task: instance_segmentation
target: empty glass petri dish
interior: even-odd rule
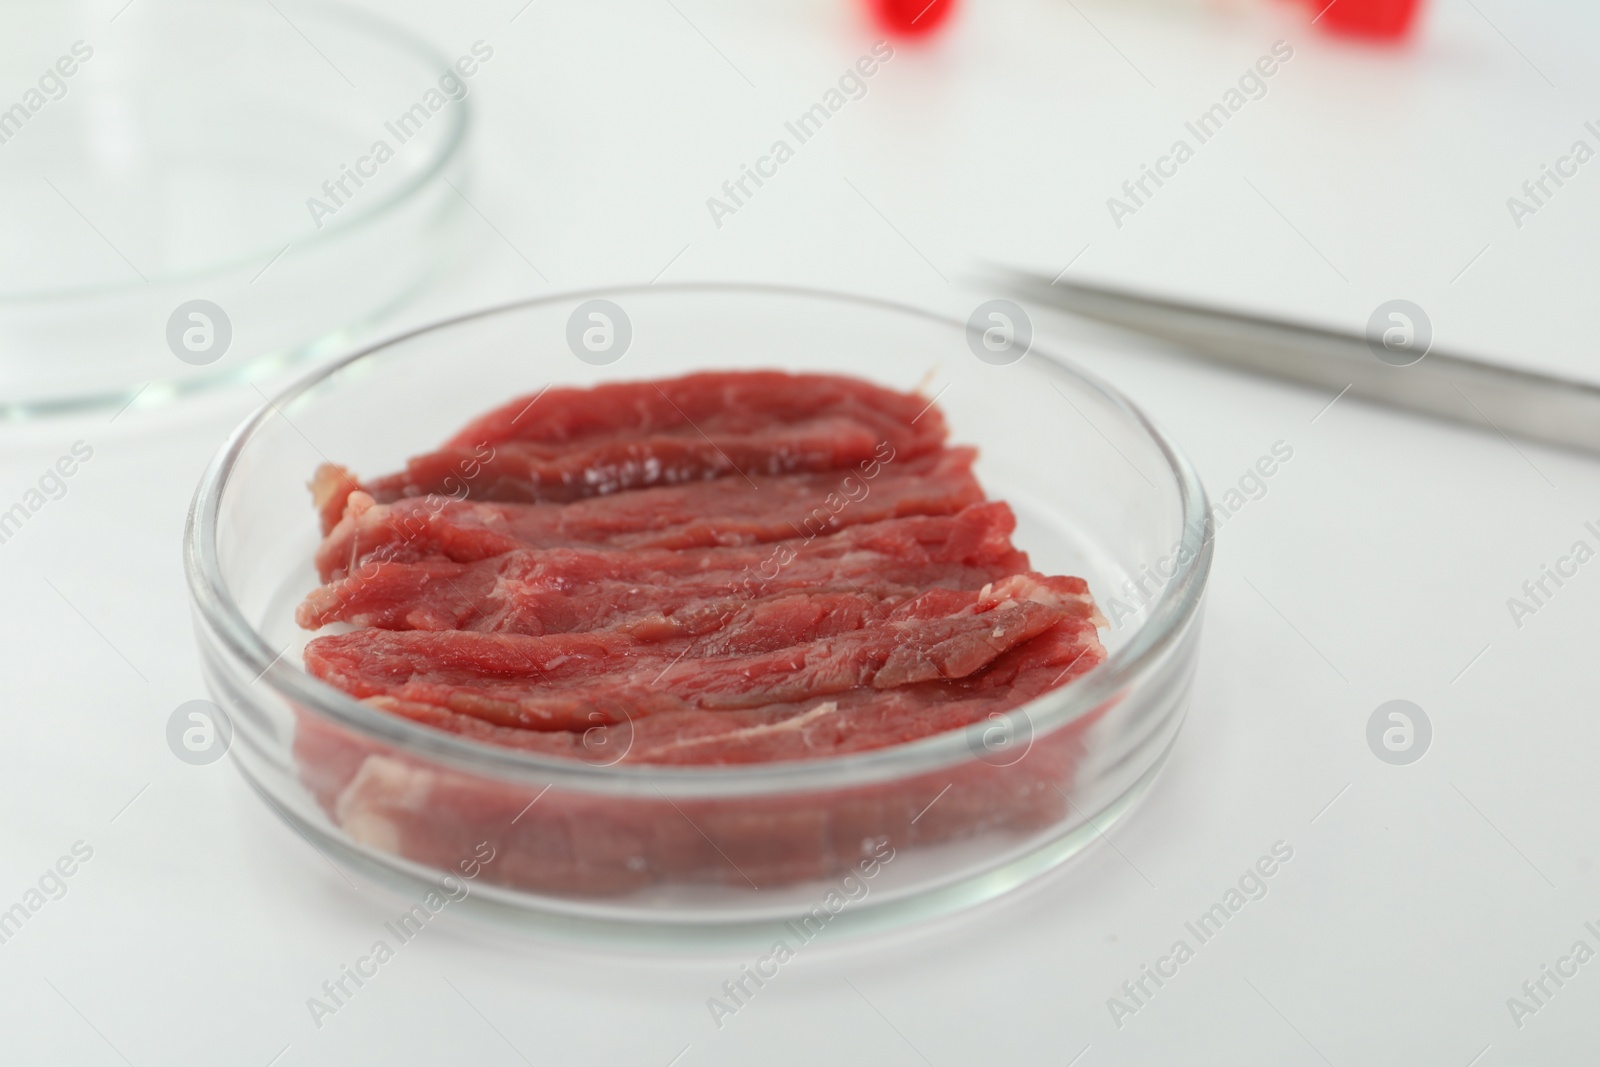
[[[427,279],[460,205],[459,186],[475,82],[493,47],[449,55],[372,16],[335,6],[294,0],[219,4],[188,0],[113,6],[22,0],[0,13],[0,68],[14,73],[0,99],[0,224],[6,255],[0,258],[0,417],[14,418],[101,405],[147,404],[343,348]]]

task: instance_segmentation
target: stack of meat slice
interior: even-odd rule
[[[302,627],[337,629],[309,641],[304,662],[314,675],[384,711],[491,744],[601,764],[746,764],[841,755],[894,745],[991,720],[1079,676],[1103,660],[1094,605],[1082,579],[1036,574],[1010,540],[1016,520],[1006,503],[987,500],[972,471],[973,449],[947,446],[943,414],[925,399],[845,377],[746,371],[545,392],[515,400],[477,419],[439,449],[410,460],[403,471],[362,484],[341,467],[320,468],[311,485],[325,536],[315,558],[323,583],[298,608]],[[1058,817],[1079,749],[1081,728],[922,779],[759,804],[687,801],[676,806],[573,792],[550,796],[521,816],[534,791],[462,775],[383,749],[305,713],[296,744],[304,778],[330,813],[358,841],[449,867],[486,838],[506,857],[491,878],[524,888],[577,893],[613,892],[661,881],[787,882],[840,870],[878,843],[942,840],[994,827],[1029,828]],[[938,793],[941,813],[912,819]]]

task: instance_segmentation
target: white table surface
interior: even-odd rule
[[[720,1030],[705,1004],[748,953],[652,954],[534,943],[448,916],[318,1030],[305,999],[368,945],[400,900],[373,886],[352,887],[254,797],[228,763],[188,767],[168,752],[162,730],[173,707],[202,695],[178,550],[185,508],[204,463],[259,398],[246,388],[171,409],[0,428],[0,502],[10,504],[77,439],[95,450],[66,493],[0,548],[0,708],[0,909],[81,839],[94,855],[0,952],[0,1060],[8,1064],[801,1064],[1570,1064],[1595,1060],[1600,962],[1589,962],[1519,1028],[1505,1002],[1600,924],[1596,687],[1600,562],[1590,563],[1519,629],[1505,602],[1600,520],[1600,466],[1588,458],[1434,422],[1203,366],[1041,311],[1039,340],[1121,386],[1180,442],[1219,493],[1281,439],[1295,456],[1221,532],[1190,719],[1162,779],[1112,841],[1026,889],[957,918],[809,949]],[[872,36],[841,0],[533,0],[432,4],[384,5],[452,55],[483,38],[498,51],[480,77],[473,200],[500,232],[472,220],[457,268],[392,326],[523,294],[640,279],[765,279],[886,295],[963,315],[989,293],[969,279],[989,259],[1358,327],[1380,301],[1405,296],[1429,310],[1440,344],[1580,373],[1595,370],[1587,328],[1600,272],[1600,161],[1589,164],[1519,230],[1504,202],[1600,117],[1600,9],[1572,3],[1442,0],[1412,50],[1382,54],[1327,41],[1291,10],[1216,22],[1129,0],[972,0],[932,45],[902,47],[868,91],[720,230],[703,202],[869,47]],[[1114,227],[1104,202],[1281,37],[1295,59],[1136,216]],[[1116,1025],[1106,1004],[1278,840],[1295,851],[1270,885],[1136,1014]],[[1420,763],[1390,767],[1367,750],[1367,717],[1393,697],[1425,708],[1435,737]]]

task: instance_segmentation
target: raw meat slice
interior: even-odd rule
[[[375,479],[360,487],[380,503],[429,494],[498,501],[567,501],[631,489],[720,478],[848,469],[887,454],[910,458],[939,449],[946,432],[942,415],[918,395],[899,393],[844,377],[763,372],[736,374],[710,372],[651,382],[620,383],[589,388],[560,387],[516,399],[473,421],[437,451],[412,458],[404,471]],[[342,512],[342,500],[330,493],[318,501],[326,533]]]
[[[408,561],[437,558],[466,562],[522,548],[600,545],[629,549],[734,546],[816,536],[850,526],[910,515],[949,515],[983,500],[983,493],[970,469],[976,454],[971,449],[954,449],[902,462],[892,456],[855,472],[793,475],[715,481],[684,486],[644,489],[560,505],[463,501],[432,495],[378,505],[366,492],[348,493],[345,512],[318,549],[316,560],[323,581],[345,576],[368,559]],[[325,475],[319,481],[333,484],[337,476]]]
[[[603,580],[568,589],[552,589],[482,568],[509,558],[499,557],[481,564],[424,563],[382,565],[370,583],[347,579],[333,596],[344,596],[352,585],[362,594],[380,591],[384,601],[339,614],[354,625],[391,630],[467,631],[537,636],[568,633],[614,631],[644,642],[759,626],[800,611],[826,617],[882,612],[934,583],[915,579],[897,584],[870,578],[864,586],[845,579],[828,584],[771,583],[756,596],[739,591],[740,575],[723,575],[714,591],[686,589],[676,586]],[[962,578],[952,586],[967,589],[989,579],[973,568],[947,568]],[[315,616],[301,616],[307,622],[318,625]]]
[[[920,395],[889,390],[854,377],[772,371],[700,372],[673,379],[546,389],[537,395],[516,398],[472,421],[445,444],[452,447],[470,447],[481,442],[519,441],[569,446],[612,437],[682,430],[690,422],[711,436],[721,432],[740,433],[830,416],[848,418],[881,430],[878,440],[889,439],[897,449],[914,455],[941,446],[946,432],[943,414]]]
[[[963,678],[987,666],[1004,653],[1068,619],[1092,620],[1094,607],[1080,579],[1014,574],[978,592],[930,590],[880,616],[862,607],[821,621],[801,604],[782,621],[768,614],[731,633],[648,642],[617,632],[529,636],[462,631],[398,632],[371,629],[313,639],[304,653],[309,671],[359,698],[387,696],[410,703],[432,704],[505,726],[541,730],[580,730],[692,707],[712,709],[759,707],[866,688],[881,690],[932,680]],[[673,671],[686,658],[690,669]]]
[[[774,703],[763,707],[725,710],[683,708],[574,731],[538,731],[496,724],[434,703],[419,703],[384,695],[367,698],[372,705],[425,724],[475,739],[527,751],[594,762],[696,765],[754,763],[847,754],[900,743],[971,725],[1017,708],[1097,666],[1105,656],[1091,624],[1077,618],[1061,624],[996,659],[989,671],[965,679],[931,681],[901,690],[860,690],[804,702]]]
[[[875,429],[845,418],[825,418],[792,425],[705,436],[685,424],[684,432],[608,441],[572,448],[511,441],[488,446],[448,447],[409,460],[403,472],[374,479],[363,488],[379,502],[430,494],[506,502],[565,502],[640,488],[675,485],[730,477],[750,477],[848,469],[873,459],[876,449],[893,450]]]
[[[690,612],[719,614],[731,606],[720,602],[746,600],[803,590],[908,595],[929,587],[972,589],[1027,567],[1027,557],[1009,545],[1015,519],[1007,504],[992,502],[970,506],[955,516],[915,516],[853,526],[810,540],[798,538],[762,545],[687,550],[521,549],[466,563],[430,559],[414,563],[367,561],[352,575],[314,590],[296,613],[300,625],[311,630],[336,621],[392,629],[463,629],[536,635],[604,628],[643,615],[664,617],[674,627]]]

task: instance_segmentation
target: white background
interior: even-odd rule
[[[539,944],[446,916],[318,1030],[304,1001],[369,946],[400,901],[371,886],[354,889],[252,795],[227,763],[195,769],[172,758],[162,728],[177,704],[202,696],[178,552],[184,509],[205,461],[259,398],[246,388],[175,408],[0,429],[0,502],[11,503],[76,439],[95,449],[69,490],[1,548],[0,908],[11,903],[80,838],[95,856],[0,953],[0,1057],[7,1063],[141,1064],[527,1063],[1217,1064],[1562,1064],[1594,1061],[1600,962],[1591,962],[1519,1029],[1505,1001],[1600,921],[1596,692],[1600,562],[1591,563],[1518,629],[1505,603],[1600,518],[1600,470],[1595,460],[1332,397],[1209,368],[1039,310],[1040,344],[1079,360],[1123,388],[1185,447],[1218,495],[1281,439],[1295,456],[1220,534],[1194,702],[1172,761],[1143,807],[1102,847],[1027,889],[960,917],[846,943],[812,946],[719,1031],[704,1003],[751,953],[648,954]],[[1571,3],[1447,0],[1434,5],[1413,47],[1385,52],[1329,41],[1287,5],[1228,20],[1130,0],[970,0],[933,43],[903,46],[853,103],[738,215],[715,227],[704,202],[869,49],[874,33],[843,0],[537,0],[428,5],[412,0],[384,8],[454,56],[482,38],[497,50],[473,86],[478,111],[467,247],[448,277],[401,317],[408,323],[522,294],[659,277],[791,281],[900,298],[962,316],[991,292],[971,280],[996,261],[1359,328],[1380,301],[1404,296],[1429,310],[1440,346],[1592,374],[1590,321],[1600,266],[1600,162],[1592,163],[1519,230],[1504,202],[1600,117],[1595,85],[1600,9]],[[1115,227],[1104,202],[1280,38],[1296,58],[1136,216]],[[1264,900],[1249,905],[1135,1016],[1114,1025],[1107,1000],[1280,839],[1295,849]],[[1380,763],[1364,741],[1368,715],[1393,697],[1419,703],[1435,727],[1431,751],[1408,768]],[[335,80],[309,48],[298,77]]]

